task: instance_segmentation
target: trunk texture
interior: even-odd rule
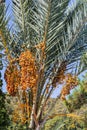
[[[39,124],[36,129],[37,130],[41,130],[41,128]]]

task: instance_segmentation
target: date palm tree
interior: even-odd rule
[[[49,114],[53,106],[52,105],[49,109],[49,113],[45,115],[42,118],[44,107],[50,97],[55,89],[58,88],[53,86],[53,82],[56,76],[59,72],[60,67],[62,66],[62,70],[64,62],[67,66],[66,70],[72,69],[73,68],[79,65],[80,58],[82,54],[86,51],[87,47],[87,43],[85,41],[84,43],[84,38],[79,40],[79,43],[78,40],[81,35],[85,36],[87,34],[83,31],[86,25],[87,19],[87,5],[86,1],[76,0],[76,2],[73,2],[72,7],[69,3],[69,0],[24,0],[26,1],[20,0],[12,0],[12,9],[13,14],[12,18],[14,21],[12,27],[10,28],[7,26],[8,20],[5,15],[6,11],[3,12],[0,18],[0,36],[2,40],[2,45],[7,51],[7,56],[9,52],[12,57],[19,57],[20,53],[24,51],[25,49],[26,48],[30,50],[36,58],[36,60],[39,65],[39,79],[37,87],[36,96],[32,103],[32,108],[29,125],[29,128],[34,128],[38,130],[39,130],[41,126],[45,123],[49,116]],[[44,44],[45,49],[44,51],[44,55],[38,47],[38,45],[42,45],[40,43]],[[50,92],[46,93],[47,89],[47,88],[49,85],[48,91]],[[45,54],[46,58],[43,58]],[[55,101],[53,105],[57,102]],[[77,72],[78,74],[78,69]]]

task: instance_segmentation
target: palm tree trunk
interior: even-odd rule
[[[41,128],[39,124],[36,129],[37,130],[41,130]]]
[[[34,113],[36,105],[35,107],[35,100],[33,103],[33,106],[31,114],[31,119],[30,123],[29,128],[32,128],[33,129],[35,125],[34,122]]]

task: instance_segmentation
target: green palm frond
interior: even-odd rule
[[[13,5],[12,8],[13,6],[14,21],[15,26],[14,26],[13,30],[14,29],[15,34],[17,42],[19,42],[23,44],[24,43],[28,45],[29,47],[30,45],[30,43],[31,39],[30,41],[31,36],[31,32],[32,33],[30,28],[29,25],[30,21],[31,21],[30,17],[31,13],[31,9],[33,8],[33,5],[31,0],[24,0],[26,1],[20,0],[14,0],[12,1]],[[16,26],[16,30],[15,28]]]
[[[70,49],[68,52],[67,58],[66,58],[70,67],[71,68],[75,69],[76,66],[77,70],[77,74],[78,74],[85,70],[87,68],[83,68],[85,67],[85,65],[82,59],[84,58],[81,58],[85,56],[81,56],[86,53],[87,49],[87,37],[86,39],[87,33],[87,25],[85,25],[81,31],[78,37],[77,38],[77,39],[75,43]],[[83,67],[79,64],[84,64]]]
[[[79,11],[81,10],[79,9],[84,10],[85,7],[81,5],[78,5],[76,9],[76,10],[71,13],[70,14],[65,22],[65,26],[63,30],[62,28],[62,35],[60,36],[61,38],[62,39],[58,42],[60,43],[55,45],[59,47],[56,47],[59,49],[59,53],[57,49],[53,49],[56,51],[54,51],[51,49],[49,57],[50,57],[50,58],[52,62],[54,58],[55,59],[60,56],[60,58],[63,54],[67,60],[66,55],[67,57],[68,53],[72,53],[70,52],[73,46],[74,46],[74,50],[76,46],[75,47],[76,41],[77,39],[79,35],[78,35],[82,29],[82,28],[84,25],[86,21],[87,20],[85,14],[86,16],[85,11]],[[84,16],[84,21],[83,19]],[[86,12],[87,14],[87,11]]]
[[[5,23],[4,21],[3,23],[4,19],[4,4],[1,4],[0,2],[0,30],[3,30]],[[4,49],[3,48],[3,43],[2,45],[1,36],[0,39],[0,50]]]
[[[87,42],[85,41],[84,41],[83,37],[87,37],[86,36],[87,33],[86,28],[84,32],[84,27],[87,20],[87,16],[85,15],[87,15],[86,4],[78,4],[78,5],[74,11],[68,15],[67,22],[65,22],[65,26],[62,32],[61,39],[61,41],[59,41],[59,44],[55,44],[59,46],[57,48],[62,51],[59,51],[58,53],[57,49],[53,49],[56,51],[51,50],[49,54],[49,58],[51,59],[51,63],[52,65],[53,61],[54,58],[54,63],[59,57],[63,57],[63,60],[67,60],[67,64],[71,64],[73,66],[72,62],[73,63],[76,64],[76,61],[80,60],[81,56],[87,49]],[[84,11],[79,11],[82,10]]]
[[[11,39],[10,35],[10,31],[11,30],[7,29],[7,27],[9,20],[9,15],[8,18],[6,17],[9,5],[7,8],[5,5],[5,3],[1,3],[0,6],[0,49],[5,49],[10,47],[8,47],[10,43],[10,37]]]

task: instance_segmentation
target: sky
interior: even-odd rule
[[[4,63],[3,68],[3,70],[1,70],[2,75],[3,83],[2,91],[5,92],[6,92],[6,83],[4,79],[4,73],[6,69],[6,65]],[[8,11],[10,12],[7,12],[7,17],[9,14],[11,18],[11,0],[6,0],[6,5],[9,6]],[[12,21],[10,21],[9,23],[11,26],[12,22]],[[2,51],[2,53],[3,53],[3,52]]]
[[[7,15],[10,15],[11,19],[12,17],[12,12],[11,7],[12,3],[11,0],[6,0],[6,5],[8,6],[9,4],[9,7]],[[6,92],[6,84],[4,78],[4,74],[6,67],[4,67],[2,71],[2,78],[4,81],[2,90],[4,91],[2,92]],[[77,0],[70,0],[69,5],[68,11],[69,10],[70,12],[71,8],[74,9],[72,8],[76,6],[76,1],[79,1]],[[61,91],[61,85],[59,90],[59,88],[54,91],[52,95],[52,97],[56,97]],[[81,80],[84,74],[83,72],[79,77],[80,77]],[[12,20],[10,20],[9,24],[11,27],[12,23]],[[74,6],[73,7],[73,5],[74,5]]]

